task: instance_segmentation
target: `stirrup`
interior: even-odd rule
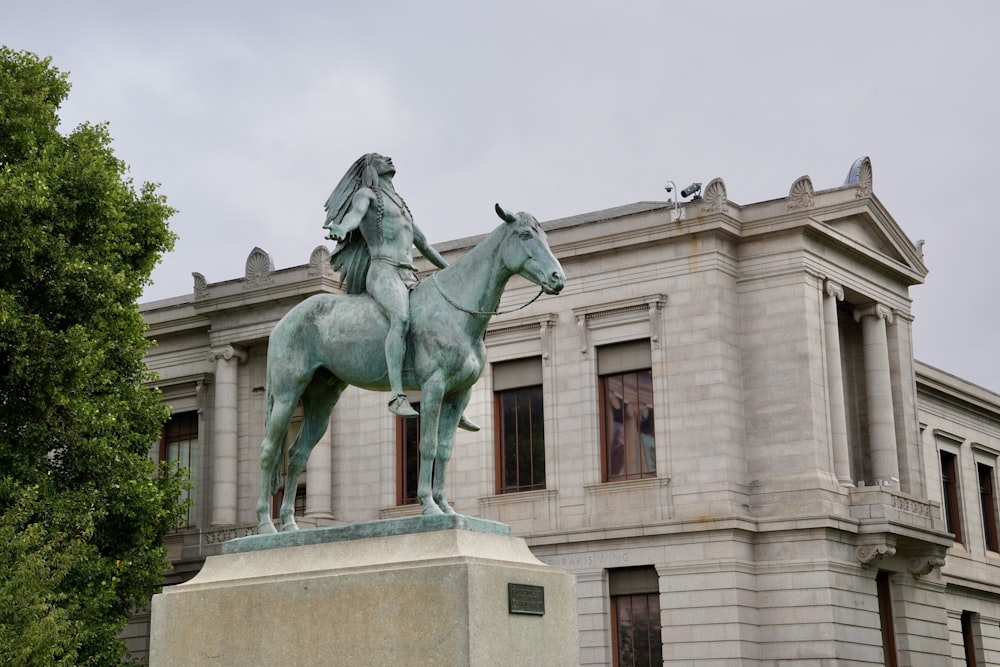
[[[389,411],[401,417],[415,417],[420,414],[411,407],[405,394],[397,394],[392,397],[388,404]]]
[[[479,431],[481,427],[477,424],[466,418],[464,414],[463,414],[460,419],[458,426],[458,428],[471,432],[475,432]]]

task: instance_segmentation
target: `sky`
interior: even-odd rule
[[[297,1],[0,0],[0,43],[49,57],[74,85],[60,113],[66,131],[83,121],[108,123],[117,156],[129,164],[134,182],[153,181],[177,212],[169,223],[180,239],[154,272],[143,302],[192,293],[192,271],[204,274],[209,283],[241,277],[252,248],[267,250],[278,269],[307,263],[312,250],[323,242],[323,203],[350,164],[366,151],[391,155],[398,170],[395,183],[431,244],[487,232],[497,225],[492,203],[530,212],[543,221],[641,201],[666,201],[665,184],[724,179],[729,199],[740,205],[787,196],[792,181],[808,173],[817,191],[840,186],[857,157],[871,157],[875,193],[911,240],[925,240],[926,283],[912,288],[915,356],[921,361],[1000,393],[999,300],[995,282],[1000,225],[989,210],[999,142],[1000,3],[990,0],[839,0],[835,2],[708,0],[704,2],[548,0],[381,2]]]

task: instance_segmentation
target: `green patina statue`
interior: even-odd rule
[[[270,338],[267,363],[265,436],[261,454],[262,481],[257,508],[260,534],[276,531],[270,516],[270,498],[281,485],[280,468],[287,425],[300,398],[305,413],[300,433],[289,449],[285,488],[294,488],[312,449],[327,428],[333,406],[347,385],[391,393],[390,410],[403,416],[417,414],[407,402],[403,389],[421,390],[420,465],[417,494],[425,515],[455,512],[445,499],[444,480],[454,438],[473,386],[486,364],[483,336],[509,278],[518,273],[548,294],[558,294],[564,286],[565,275],[536,219],[528,213],[511,213],[496,204],[496,212],[505,222],[451,267],[426,241],[391,182],[395,171],[390,159],[371,153],[356,161],[326,202],[329,237],[342,240],[332,258],[347,286],[347,295],[320,294],[301,302],[277,324]],[[412,264],[411,248],[414,244],[441,271],[419,282]],[[285,494],[280,511],[282,530],[295,530],[294,494]]]

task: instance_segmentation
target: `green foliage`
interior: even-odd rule
[[[155,392],[143,386],[150,378],[143,359],[148,345],[136,303],[154,265],[175,240],[165,223],[173,211],[151,183],[136,188],[127,176],[127,165],[115,157],[106,125],[82,124],[65,136],[59,132],[57,110],[69,91],[68,77],[37,56],[0,47],[0,654],[15,664],[119,665],[124,647],[115,639],[133,609],[142,605],[162,577],[166,562],[161,544],[163,533],[176,526],[185,508],[178,498],[183,479],[161,472],[147,456],[168,414]]]

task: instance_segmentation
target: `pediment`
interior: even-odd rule
[[[821,221],[828,231],[831,238],[880,263],[910,276],[915,283],[922,282],[927,273],[921,249],[911,241],[873,195],[858,200],[846,207],[831,207],[825,215],[819,210],[813,219]]]
[[[899,262],[905,263],[906,259],[877,224],[870,216],[862,215],[855,215],[835,220],[827,221],[828,225],[837,232],[878,253]]]

